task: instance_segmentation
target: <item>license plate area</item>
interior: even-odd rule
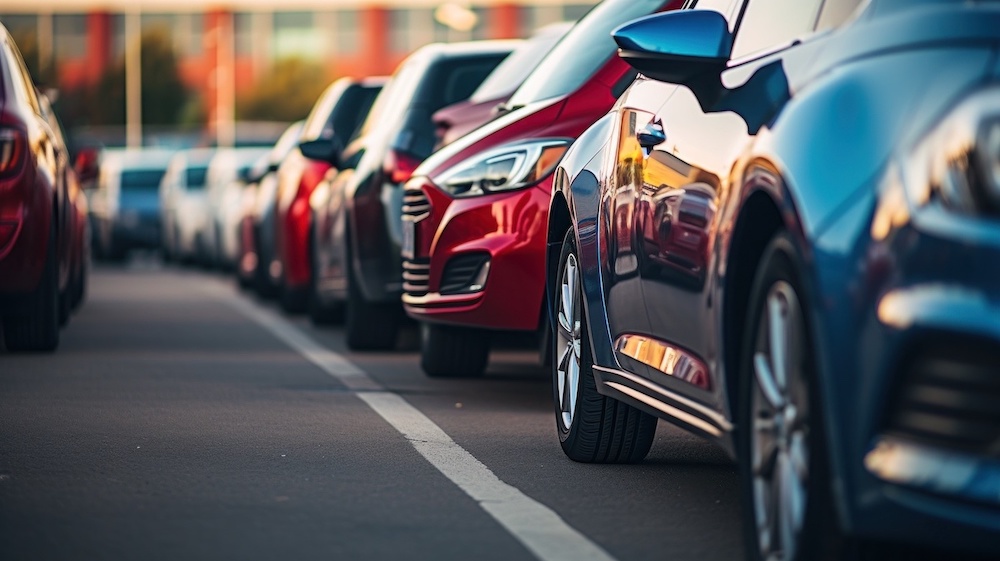
[[[402,247],[401,249],[402,257],[406,259],[413,259],[415,254],[416,239],[416,223],[411,220],[403,219],[402,222]]]

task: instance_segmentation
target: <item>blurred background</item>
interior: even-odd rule
[[[10,31],[40,89],[50,95],[73,144],[120,146],[266,145],[273,142],[289,122],[305,117],[323,89],[337,77],[389,74],[413,50],[428,43],[486,39],[527,37],[534,29],[553,22],[577,20],[596,3],[577,0],[485,0],[450,2],[435,0],[224,0],[207,4],[199,0],[4,0],[0,6],[0,20]]]

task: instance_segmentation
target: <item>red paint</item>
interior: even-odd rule
[[[303,289],[308,286],[311,276],[309,253],[309,237],[311,216],[309,204],[309,199],[316,187],[331,167],[329,163],[309,159],[305,157],[296,149],[289,154],[279,167],[278,174],[279,185],[275,218],[276,236],[276,258],[281,262],[284,276],[284,287],[291,289]]]
[[[551,189],[551,175],[530,188],[487,196],[455,199],[434,185],[432,178],[485,150],[515,141],[551,137],[576,138],[611,108],[616,99],[611,89],[631,71],[627,64],[613,55],[586,83],[569,95],[551,100],[547,106],[523,117],[470,145],[428,172],[425,177],[415,177],[408,185],[408,189],[420,188],[430,200],[432,207],[430,215],[416,224],[414,258],[430,260],[429,293],[423,296],[404,294],[403,303],[408,315],[419,320],[497,329],[534,330],[539,327],[545,291],[545,263],[547,215]],[[441,271],[452,256],[473,251],[489,253],[491,260],[489,276],[483,291],[469,295],[440,295]],[[674,1],[664,8],[676,8],[681,4]]]

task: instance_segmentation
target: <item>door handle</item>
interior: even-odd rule
[[[666,136],[661,121],[657,120],[651,122],[641,129],[636,134],[636,138],[641,147],[648,150],[666,141]]]

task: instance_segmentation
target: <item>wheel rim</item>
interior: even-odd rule
[[[576,256],[570,253],[562,270],[557,316],[557,370],[556,374],[558,398],[560,405],[560,420],[565,431],[569,430],[573,422],[580,379],[581,325],[581,308],[582,302]]]
[[[790,561],[796,557],[806,508],[809,458],[808,390],[805,379],[806,352],[802,311],[794,289],[786,282],[780,281],[771,286],[758,323],[758,331],[753,359],[753,372],[751,450],[754,514],[761,558],[770,561]]]

